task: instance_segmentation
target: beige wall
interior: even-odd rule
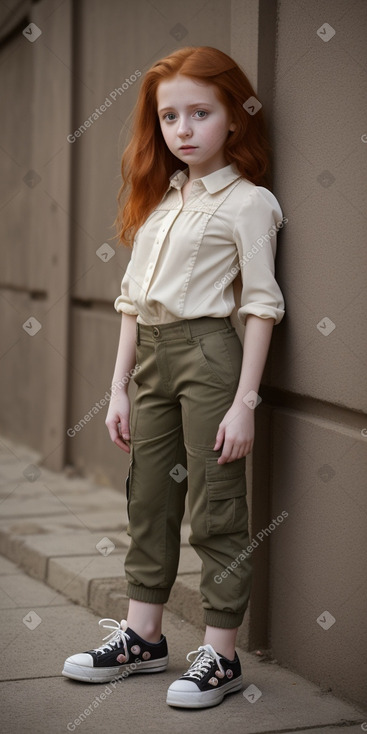
[[[6,114],[2,131],[2,179],[8,183],[2,199],[1,218],[1,301],[4,311],[1,329],[1,430],[14,438],[41,449],[50,467],[61,467],[65,458],[65,414],[67,403],[67,364],[68,314],[70,286],[69,278],[70,188],[70,146],[65,144],[64,132],[69,124],[71,105],[71,2],[67,0],[60,6],[55,2],[33,5],[29,2],[11,4],[16,8],[13,16],[10,5],[2,5],[0,67],[2,100]],[[21,33],[31,20],[42,28],[42,35],[32,43]]]
[[[69,463],[97,481],[123,489],[129,459],[111,444],[104,422],[107,408],[103,408],[72,438],[66,434],[110,388],[121,319],[112,308],[130,255],[112,240],[121,154],[128,136],[128,116],[136,99],[139,81],[130,85],[73,144],[65,139],[137,69],[143,73],[157,59],[184,45],[213,45],[234,56],[246,70],[262,102],[272,135],[274,155],[273,189],[289,221],[279,236],[277,274],[286,299],[287,315],[275,331],[261,389],[262,403],[257,409],[255,450],[248,460],[249,497],[253,537],[284,510],[289,515],[254,552],[255,577],[251,602],[239,639],[250,648],[269,645],[279,662],[355,701],[363,702],[363,668],[366,659],[365,500],[366,437],[360,432],[367,427],[364,381],[366,358],[365,313],[365,155],[366,61],[364,47],[366,2],[306,0],[213,0],[200,6],[196,1],[158,0],[153,5],[142,0],[99,2],[95,0],[43,0],[32,5],[29,0],[1,12],[0,79],[6,117],[2,122],[1,159],[1,271],[0,432],[42,451],[45,465],[57,470]],[[33,44],[21,34],[31,20],[43,33]],[[315,33],[326,21],[337,31],[326,43]],[[327,610],[337,621],[326,631],[315,620]],[[106,242],[117,251],[106,263],[95,253]],[[327,337],[316,326],[327,316],[336,327]],[[22,179],[33,169],[41,179],[30,187]],[[40,322],[41,329],[31,337],[31,316]]]
[[[269,627],[272,650],[278,660],[336,692],[361,702],[366,700],[367,662],[367,593],[365,563],[367,555],[366,506],[367,431],[366,348],[366,167],[367,145],[360,138],[366,134],[366,103],[367,95],[366,46],[367,4],[361,0],[355,2],[279,1],[272,128],[275,150],[274,189],[289,220],[280,238],[277,273],[286,296],[287,316],[274,335],[267,400],[273,405],[271,432],[271,516],[286,509],[290,516],[271,534]],[[325,42],[315,32],[327,22],[336,32]],[[326,611],[336,620],[327,630]],[[333,321],[333,330],[322,328]]]

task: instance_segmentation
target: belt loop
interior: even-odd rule
[[[136,321],[136,345],[139,346],[140,344],[140,338],[139,323],[140,322]]]
[[[188,319],[186,319],[182,321],[182,325],[184,332],[186,338],[188,342],[192,342],[192,333],[190,327],[190,320]]]
[[[228,328],[232,329],[233,327],[232,323],[230,319],[230,317],[224,317],[224,319],[228,327]]]

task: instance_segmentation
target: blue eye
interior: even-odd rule
[[[176,117],[175,113],[165,113],[163,116],[163,120],[165,120],[168,122],[175,121]],[[205,118],[208,114],[208,112],[204,110],[196,110],[194,114],[198,116],[197,119],[205,119]]]

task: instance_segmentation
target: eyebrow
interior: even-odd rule
[[[210,103],[206,102],[198,102],[187,106],[190,109],[197,107],[205,106],[212,107],[212,106]],[[174,109],[174,107],[172,104],[171,106],[159,109],[158,112],[160,113],[165,111],[168,110]]]

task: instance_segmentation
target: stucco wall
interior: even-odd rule
[[[367,553],[365,476],[367,467],[366,366],[367,351],[365,322],[366,300],[366,102],[367,97],[366,46],[367,4],[361,0],[357,3],[279,0],[272,127],[275,151],[274,189],[289,220],[279,239],[277,274],[286,296],[287,316],[275,331],[271,363],[271,387],[266,395],[273,406],[271,475],[272,517],[285,509],[290,517],[270,535],[270,595],[269,612],[270,644],[277,659],[326,687],[362,702],[366,696],[367,666],[367,592],[364,568]]]

